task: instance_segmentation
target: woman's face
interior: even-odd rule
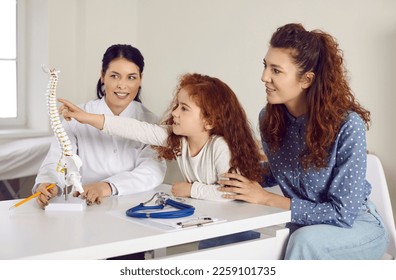
[[[104,74],[102,73],[101,79],[104,84],[105,98],[107,104],[111,110],[115,115],[119,115],[135,98],[139,89],[142,80],[140,75],[139,68],[137,65],[124,58],[118,58],[109,63],[108,68]]]
[[[261,80],[265,83],[267,98],[267,102],[271,104],[284,104],[290,113],[296,117],[305,113],[306,109],[305,104],[305,96],[304,91],[306,87],[305,83],[298,78],[298,69],[296,64],[292,60],[290,50],[270,47],[264,59],[264,69]]]

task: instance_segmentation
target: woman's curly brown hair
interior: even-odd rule
[[[355,98],[349,86],[347,78],[347,72],[343,63],[343,54],[336,41],[331,35],[319,30],[307,32],[301,24],[288,24],[277,29],[270,41],[270,47],[291,50],[291,56],[299,71],[299,79],[307,72],[313,72],[315,76],[311,85],[305,92],[307,110],[306,147],[301,156],[301,162],[305,169],[311,166],[318,168],[326,167],[329,155],[328,151],[336,138],[340,128],[347,114],[352,111],[358,113],[365,123],[368,129],[370,121],[370,112],[363,108]],[[266,110],[260,128],[262,136],[273,152],[280,148],[285,131],[286,107],[282,104],[266,104]]]
[[[185,89],[200,108],[203,120],[204,119],[214,127],[210,131],[210,135],[218,135],[223,137],[227,143],[231,153],[230,168],[229,172],[236,170],[242,175],[251,180],[258,181],[262,181],[262,177],[263,171],[260,164],[260,155],[258,145],[254,139],[252,131],[245,112],[238,100],[235,94],[227,84],[216,78],[204,75],[194,73],[181,76],[174,99],[162,124],[168,126],[169,136],[167,140],[167,146],[163,147],[158,146],[154,147],[158,152],[160,157],[171,161],[181,154],[181,140],[183,136],[177,135],[172,132],[173,117],[171,113],[177,106],[177,96],[181,89]]]

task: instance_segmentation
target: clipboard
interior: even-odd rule
[[[196,211],[193,215],[187,217],[179,218],[168,219],[146,218],[137,218],[129,217],[125,215],[125,211],[108,211],[107,213],[114,216],[124,219],[131,222],[154,228],[159,230],[166,231],[172,231],[192,229],[197,227],[210,226],[210,225],[226,221],[226,219],[219,218],[208,215],[204,213],[200,213]],[[162,212],[170,211],[166,206],[164,209],[160,210]]]

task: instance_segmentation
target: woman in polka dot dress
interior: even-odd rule
[[[221,191],[235,192],[239,194],[224,194],[224,197],[272,206],[291,210],[290,237],[286,250],[285,259],[377,259],[382,257],[387,246],[387,233],[373,203],[368,199],[372,187],[366,180],[366,132],[370,119],[370,113],[357,102],[348,84],[342,53],[335,39],[330,35],[319,30],[307,31],[299,24],[288,24],[277,29],[271,39],[269,48],[263,62],[264,66],[262,80],[266,88],[267,104],[260,113],[259,120],[263,149],[268,158],[268,172],[265,176],[263,186],[237,174],[225,174],[225,176],[236,180],[218,182],[231,187],[221,187]],[[279,184],[284,196],[276,195],[264,189]]]

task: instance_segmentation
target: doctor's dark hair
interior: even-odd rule
[[[307,121],[306,134],[306,147],[300,156],[302,164],[306,169],[311,166],[318,168],[326,167],[328,160],[328,152],[349,112],[356,112],[363,120],[368,128],[370,121],[370,112],[361,106],[355,97],[349,85],[346,68],[344,64],[343,53],[334,37],[320,30],[307,31],[301,24],[290,23],[278,28],[270,40],[270,47],[287,50],[292,60],[297,67],[297,79],[301,80],[306,73],[313,73],[314,77],[310,86],[305,90],[306,116]],[[284,104],[268,104],[260,126],[260,130],[263,138],[268,144],[272,151],[278,150],[281,146],[286,127],[286,108]]]
[[[124,58],[138,66],[139,70],[140,78],[142,74],[144,69],[144,58],[141,53],[138,49],[130,45],[124,44],[117,44],[109,47],[106,51],[103,56],[102,63],[102,67],[101,71],[103,76],[106,72],[108,68],[110,63],[114,60],[120,58]],[[97,96],[100,100],[105,94],[102,87],[103,86],[100,77],[97,84]],[[141,103],[140,96],[140,90],[141,90],[140,86],[138,92],[134,100]]]

